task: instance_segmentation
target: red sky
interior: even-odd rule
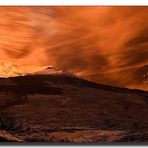
[[[48,65],[57,66],[67,71],[96,82],[123,87],[138,88],[148,90],[148,87],[144,80],[144,75],[148,73],[148,49],[148,7],[75,7],[77,6],[69,7],[0,7],[0,60],[5,63],[11,63],[15,64],[23,71],[27,72],[34,71]]]

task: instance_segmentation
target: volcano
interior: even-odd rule
[[[35,72],[29,75],[57,75],[65,73],[60,69],[52,66],[48,66],[46,69],[39,71]]]
[[[0,78],[0,132],[5,137],[5,141],[9,141],[10,134],[12,139],[25,142],[96,142],[100,143],[121,142],[148,142],[148,92],[146,91],[115,87],[95,83],[65,72],[60,69],[50,66],[43,70],[25,75],[6,78]],[[3,141],[3,139],[0,134],[0,140]]]

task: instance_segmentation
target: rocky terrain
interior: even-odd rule
[[[86,142],[109,143],[117,143],[121,142],[128,143],[146,143],[148,140],[148,92],[140,90],[135,90],[115,87],[94,83],[64,72],[58,69],[51,67],[49,67],[42,71],[27,75],[5,78],[0,78],[0,141],[3,142],[46,142]]]

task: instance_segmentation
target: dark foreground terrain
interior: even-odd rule
[[[9,141],[28,142],[96,142],[100,143],[121,142],[141,142],[148,143],[148,92],[139,90],[131,90],[123,88],[118,88],[94,83],[69,75],[60,74],[62,75],[31,75],[9,78],[1,78],[0,81],[0,141],[5,142]]]

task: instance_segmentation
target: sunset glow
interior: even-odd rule
[[[0,8],[0,143],[11,142],[26,144],[62,144],[99,144],[132,144],[148,144],[148,18],[148,6],[144,7],[124,6],[47,6],[40,7],[35,6],[27,7],[29,6],[1,7]]]
[[[147,73],[147,68],[144,67],[148,64],[148,22],[147,18],[148,12],[148,7],[0,7],[0,60],[7,65],[1,65],[0,71],[1,77],[13,76],[16,75],[16,71],[19,73],[28,73],[37,71],[49,65],[56,66],[66,71],[96,82],[110,85],[148,90],[147,82],[146,84],[142,77]],[[9,63],[17,66],[10,67],[14,70],[8,71]]]

